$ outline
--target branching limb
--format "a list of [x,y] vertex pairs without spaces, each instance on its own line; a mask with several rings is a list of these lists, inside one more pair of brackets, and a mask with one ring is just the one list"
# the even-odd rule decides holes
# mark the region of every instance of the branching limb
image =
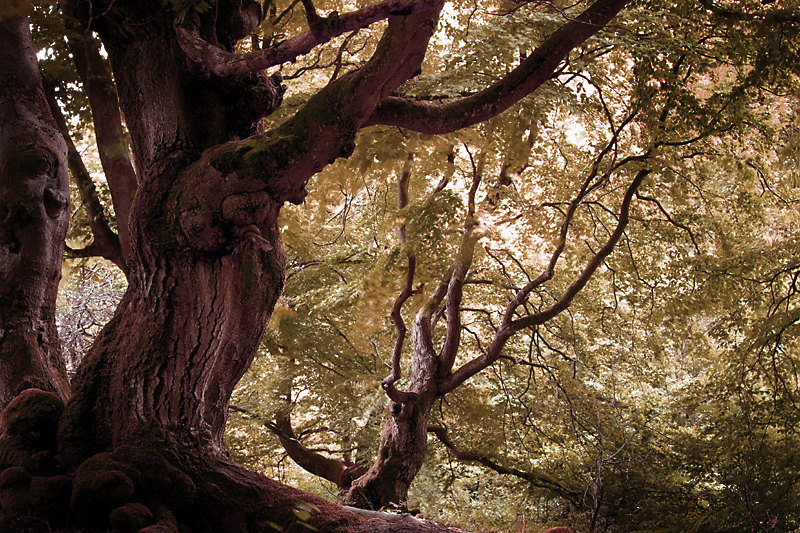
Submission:
[[631,0],[598,0],[579,16],[570,20],[552,34],[524,61],[501,80],[479,93],[444,104],[431,104],[398,97],[387,98],[378,108],[365,125],[391,125],[431,134],[444,134],[482,122],[498,115],[529,94],[552,77],[561,63],[571,51],[609,23]]
[[432,8],[438,3],[434,0],[385,0],[342,15],[332,15],[326,18],[318,18],[312,23],[313,15],[308,12],[310,1],[303,1],[309,19],[310,29],[302,34],[265,49],[245,54],[232,54],[203,40],[197,31],[176,26],[179,43],[189,59],[197,68],[198,72],[205,72],[222,77],[234,76],[246,73],[262,71],[270,67],[291,61],[338,36],[367,27],[377,22],[395,17],[415,14]]
[[[647,170],[641,170],[636,175],[628,187],[621,204],[617,225],[605,244],[593,255],[582,272],[556,303],[545,310],[514,320],[516,309],[526,301],[528,295],[533,289],[552,278],[554,265],[565,246],[565,235],[563,226],[559,244],[552,256],[547,269],[539,277],[528,283],[512,300],[507,307],[501,326],[496,333],[492,341],[483,354],[465,364],[444,378],[440,386],[440,393],[450,392],[472,376],[491,365],[499,358],[507,340],[516,332],[526,328],[542,324],[556,316],[567,308],[573,299],[585,286],[594,273],[613,250],[627,226],[632,199],[646,176],[651,172]],[[574,201],[564,222],[572,216]]]
[[689,236],[697,253],[700,254],[700,250],[691,228],[674,220],[666,210],[658,199],[651,197],[641,195],[637,190],[636,196],[638,199],[655,204],[659,210],[665,217],[669,223],[685,231]]
[[96,188],[70,135],[69,130],[62,112],[55,98],[54,87],[44,82],[45,92],[51,112],[58,126],[67,145],[68,166],[78,188],[87,216],[94,239],[94,243],[82,250],[66,250],[76,257],[100,256],[113,262],[127,275],[128,268],[123,256],[118,236],[111,228],[105,215],[104,209],[98,197]]

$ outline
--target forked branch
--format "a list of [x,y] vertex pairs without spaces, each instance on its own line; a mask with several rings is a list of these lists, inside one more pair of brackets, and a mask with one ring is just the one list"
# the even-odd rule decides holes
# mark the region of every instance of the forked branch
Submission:
[[377,22],[398,16],[407,16],[430,9],[436,4],[435,0],[385,0],[342,15],[333,14],[325,18],[320,18],[315,10],[309,11],[314,6],[307,0],[304,3],[310,27],[306,32],[268,48],[244,54],[231,53],[202,39],[197,30],[180,27],[175,27],[181,48],[199,72],[205,72],[222,77],[226,77],[261,71],[294,60],[338,36],[367,27]]
[[[524,303],[532,290],[552,278],[554,265],[564,248],[566,235],[563,224],[558,246],[551,257],[550,263],[545,271],[519,291],[508,305],[503,320],[492,341],[483,354],[471,360],[444,378],[440,386],[440,393],[443,394],[451,391],[468,379],[492,364],[499,358],[507,340],[517,331],[544,323],[556,316],[568,307],[572,300],[585,286],[595,272],[612,251],[623,234],[628,223],[632,199],[650,170],[642,170],[637,173],[627,189],[622,201],[616,227],[602,247],[591,258],[577,279],[568,287],[559,300],[545,310],[514,319],[517,308]],[[577,205],[574,200],[565,218],[565,223],[572,215]]]

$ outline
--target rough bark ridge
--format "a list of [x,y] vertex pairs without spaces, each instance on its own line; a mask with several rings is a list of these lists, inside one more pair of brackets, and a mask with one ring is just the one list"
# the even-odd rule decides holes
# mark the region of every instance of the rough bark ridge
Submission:
[[0,401],[1,410],[22,390],[32,387],[49,390],[66,399],[68,392],[66,372],[55,325],[55,300],[61,273],[60,260],[69,217],[66,146],[47,106],[27,18],[17,16],[0,21],[0,149],[0,300]]

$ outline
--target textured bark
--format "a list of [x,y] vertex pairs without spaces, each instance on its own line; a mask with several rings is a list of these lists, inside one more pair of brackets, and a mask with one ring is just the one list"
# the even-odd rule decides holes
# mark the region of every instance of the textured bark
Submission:
[[436,388],[437,360],[428,331],[415,324],[413,333],[415,352],[411,376],[411,385],[407,393],[412,397],[403,403],[392,402],[389,409],[391,416],[381,431],[381,439],[376,460],[367,473],[354,481],[344,500],[358,507],[376,510],[391,504],[403,504],[407,498],[408,489],[423,464],[427,450],[427,431],[429,414],[434,401],[438,397]]
[[[222,437],[230,392],[250,363],[284,282],[283,250],[275,221],[282,201],[302,201],[305,182],[328,163],[352,152],[355,132],[382,99],[419,68],[439,10],[391,20],[374,58],[360,70],[342,77],[315,96],[298,115],[274,131],[237,141],[257,129],[258,120],[280,104],[281,88],[263,75],[245,75],[230,79],[196,77],[187,64],[176,33],[159,2],[109,3],[103,17],[91,21],[106,45],[126,117],[141,178],[131,216],[130,285],[117,313],[96,341],[75,378],[75,395],[68,408],[61,442],[79,459],[124,443],[158,441],[199,453],[222,454]],[[206,40],[229,41],[230,30],[198,21]],[[229,8],[249,9],[252,3],[234,4]],[[385,61],[394,54],[399,61]]]
[[63,399],[69,394],[66,373],[55,324],[55,300],[61,273],[61,257],[69,217],[66,148],[46,102],[27,18],[17,16],[0,21],[0,377],[0,408],[4,408],[21,390],[34,387],[55,392]]

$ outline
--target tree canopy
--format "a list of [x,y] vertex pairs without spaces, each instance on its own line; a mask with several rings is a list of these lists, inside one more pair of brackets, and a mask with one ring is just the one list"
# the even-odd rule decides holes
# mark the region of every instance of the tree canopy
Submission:
[[[27,349],[4,339],[1,356],[16,373],[2,383],[4,437],[0,441],[2,525],[13,532],[37,523],[101,530],[237,531],[435,529],[426,522],[367,521],[309,494],[288,489],[239,465],[291,482],[333,501],[368,509],[411,508],[467,528],[508,530],[568,524],[577,531],[793,531],[800,525],[798,362],[798,53],[800,13],[795,2],[571,2],[394,0],[380,2],[211,0],[17,2],[0,9],[0,111],[4,217],[3,295],[11,304],[0,320]],[[63,247],[69,272],[80,272],[82,291],[62,286],[59,322],[69,369],[55,340],[55,290]],[[99,256],[114,263],[128,282],[112,318],[107,316],[119,278],[85,261]],[[13,420],[42,404],[57,415],[39,415],[36,440]],[[41,219],[33,216],[29,195],[44,205]],[[48,252],[25,233],[48,236]],[[24,295],[31,284],[43,287],[37,300]],[[48,165],[16,162],[26,152]],[[10,74],[23,58],[27,77]]]

